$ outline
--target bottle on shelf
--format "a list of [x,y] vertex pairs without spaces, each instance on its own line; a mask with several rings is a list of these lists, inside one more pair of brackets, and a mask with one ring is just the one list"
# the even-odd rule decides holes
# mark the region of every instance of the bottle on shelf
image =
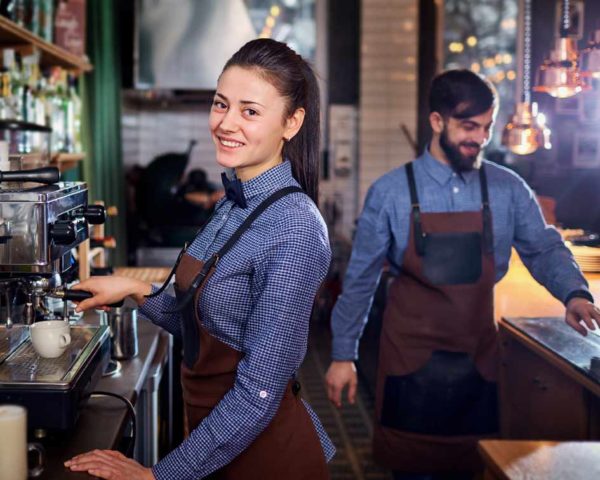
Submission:
[[54,38],[54,0],[41,0],[40,17],[40,36],[46,41],[52,43]]

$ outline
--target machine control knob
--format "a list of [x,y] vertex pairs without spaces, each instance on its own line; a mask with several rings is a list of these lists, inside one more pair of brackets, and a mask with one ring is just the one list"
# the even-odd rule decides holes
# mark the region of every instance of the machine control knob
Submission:
[[68,245],[72,243],[76,240],[76,229],[74,224],[70,221],[58,221],[50,226],[50,237],[53,242],[57,245]]
[[88,205],[84,207],[77,211],[77,215],[85,218],[90,224],[95,225],[99,225],[105,223],[106,217],[106,208],[102,205]]

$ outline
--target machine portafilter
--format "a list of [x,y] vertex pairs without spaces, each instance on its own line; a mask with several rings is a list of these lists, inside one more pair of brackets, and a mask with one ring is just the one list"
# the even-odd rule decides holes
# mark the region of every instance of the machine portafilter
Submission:
[[58,168],[54,167],[45,167],[41,168],[28,170],[0,171],[0,182],[32,182],[46,184],[52,184],[57,183],[60,179],[60,172]]

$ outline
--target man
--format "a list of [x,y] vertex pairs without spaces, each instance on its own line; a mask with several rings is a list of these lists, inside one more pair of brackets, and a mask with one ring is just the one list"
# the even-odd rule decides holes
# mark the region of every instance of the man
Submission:
[[493,287],[506,273],[513,245],[534,277],[566,305],[566,322],[583,335],[600,319],[587,283],[555,228],[546,225],[532,190],[514,172],[481,159],[483,148],[489,140],[497,108],[496,92],[492,85],[468,70],[451,70],[436,77],[431,86],[429,119],[434,134],[426,152],[414,161],[381,177],[369,190],[359,222],[342,293],[332,313],[333,360],[326,377],[331,402],[340,407],[343,389],[349,386],[348,399],[353,404],[357,380],[353,361],[357,360],[358,344],[385,260],[395,278],[390,286],[381,332],[376,394],[374,456],[380,463],[394,470],[397,479],[468,478],[481,467],[476,450],[477,439],[497,433],[497,333],[493,315]]

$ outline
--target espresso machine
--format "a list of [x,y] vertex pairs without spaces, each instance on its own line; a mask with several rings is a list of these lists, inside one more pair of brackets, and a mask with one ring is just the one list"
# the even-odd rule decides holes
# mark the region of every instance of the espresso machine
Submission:
[[[75,279],[72,250],[89,237],[89,224],[99,224],[105,221],[104,207],[96,205],[88,205],[88,190],[85,182],[59,182],[59,170],[50,166],[41,169],[0,172],[0,403],[20,404],[27,408],[29,429],[66,430],[74,426],[81,406],[101,376],[109,360],[109,327],[102,325],[87,325],[75,319],[67,300],[80,300],[91,297],[91,293],[71,290],[66,286]],[[52,359],[42,358],[34,350],[29,338],[29,326],[36,322],[50,319],[70,322],[71,343],[60,357]]]

